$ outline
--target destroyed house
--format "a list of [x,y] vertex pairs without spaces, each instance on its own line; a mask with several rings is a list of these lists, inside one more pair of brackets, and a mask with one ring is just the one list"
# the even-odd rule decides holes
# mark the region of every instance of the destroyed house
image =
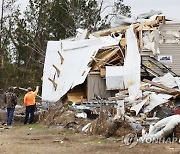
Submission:
[[135,23],[132,25],[136,39],[132,41],[131,38],[128,46],[127,41],[128,43],[127,34],[127,30],[130,26],[122,26],[108,29],[89,34],[87,30],[80,31],[75,38],[58,41],[49,41],[47,45],[46,57],[44,67],[42,97],[44,101],[55,102],[63,98],[73,102],[79,102],[96,99],[96,97],[107,98],[115,95],[118,90],[126,88],[123,77],[128,71],[123,68],[128,52],[136,50],[135,45],[142,59],[138,59],[137,53],[132,60],[133,54],[131,56],[131,64],[136,68],[140,67],[138,64],[140,60],[141,74],[143,76],[157,77],[161,76],[168,72],[175,76],[179,76],[180,72],[179,52],[180,46],[179,42],[180,40],[180,23],[175,23],[172,21],[167,20],[165,16],[158,16],[153,20]]
[[180,60],[179,62],[180,54],[179,55],[180,47],[180,23],[171,22],[165,21],[165,23],[160,25],[156,28],[151,28],[150,30],[146,29],[142,29],[142,38],[141,49],[142,61],[144,68],[144,70],[153,75],[154,76],[161,76],[168,72],[170,72],[175,76],[180,76]]

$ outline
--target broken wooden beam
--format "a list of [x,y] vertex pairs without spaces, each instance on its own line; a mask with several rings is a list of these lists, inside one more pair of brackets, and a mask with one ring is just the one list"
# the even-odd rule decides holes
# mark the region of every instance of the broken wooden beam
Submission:
[[151,88],[143,86],[139,88],[141,89],[139,90],[145,91],[156,92],[154,93],[161,94],[159,93],[164,94],[173,94],[169,92],[168,91],[159,89]]
[[146,79],[143,80],[143,81],[152,85],[158,87],[167,91],[170,93],[176,93],[177,91],[173,89],[163,85],[164,84],[160,84]]
[[[119,33],[125,32],[129,27],[130,26],[122,26],[120,27],[110,28],[105,30],[99,31],[93,33],[94,36],[97,37],[107,36],[114,32]],[[139,23],[133,24],[134,28],[138,30],[136,31],[140,31],[142,30],[144,26],[151,26],[151,27],[155,26],[160,23],[164,23],[164,19],[160,19],[162,18],[158,16],[155,20],[147,22],[141,23]]]

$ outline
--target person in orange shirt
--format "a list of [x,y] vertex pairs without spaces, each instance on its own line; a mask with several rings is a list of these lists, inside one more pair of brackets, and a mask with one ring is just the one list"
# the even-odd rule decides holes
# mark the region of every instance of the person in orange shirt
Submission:
[[[25,115],[24,124],[27,124],[29,119],[29,124],[32,124],[34,120],[35,104],[36,106],[35,99],[35,98],[39,90],[39,86],[37,86],[35,91],[33,92],[31,87],[30,87],[26,90],[29,91],[25,94],[24,99],[24,105],[26,108]],[[30,119],[29,117],[30,114]]]

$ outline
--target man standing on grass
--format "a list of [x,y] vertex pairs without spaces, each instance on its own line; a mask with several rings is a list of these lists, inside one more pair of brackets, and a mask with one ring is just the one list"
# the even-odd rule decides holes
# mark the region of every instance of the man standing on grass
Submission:
[[[24,124],[27,124],[28,122],[29,119],[29,123],[30,124],[32,124],[34,120],[35,104],[36,106],[35,99],[35,98],[39,90],[39,86],[37,86],[35,91],[33,92],[31,87],[30,87],[26,90],[28,91],[25,95],[24,100],[24,104],[26,108],[25,115]],[[29,114],[30,116],[30,120],[29,118]]]
[[7,126],[11,126],[12,124],[12,122],[14,114],[15,107],[17,103],[17,97],[15,93],[14,94],[14,89],[13,87],[9,87],[7,92],[5,92],[4,97],[4,103],[6,104],[7,112]]

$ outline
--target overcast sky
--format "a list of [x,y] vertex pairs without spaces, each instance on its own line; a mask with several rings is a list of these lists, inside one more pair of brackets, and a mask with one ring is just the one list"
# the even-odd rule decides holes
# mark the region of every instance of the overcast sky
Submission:
[[[167,16],[180,19],[179,14],[180,16],[180,0],[124,0],[124,3],[127,5],[131,6],[132,15],[135,16],[139,15],[137,14],[146,13],[150,11],[150,10],[161,11]],[[21,5],[22,9],[26,9],[25,8],[28,2],[28,0],[18,0]],[[1,3],[2,0],[0,0]],[[112,0],[107,0],[110,1]]]
[[150,10],[161,11],[167,16],[180,19],[179,18],[180,12],[180,0],[124,0],[124,3],[127,5],[131,6],[132,15],[135,16],[137,16],[139,14],[149,12]]

